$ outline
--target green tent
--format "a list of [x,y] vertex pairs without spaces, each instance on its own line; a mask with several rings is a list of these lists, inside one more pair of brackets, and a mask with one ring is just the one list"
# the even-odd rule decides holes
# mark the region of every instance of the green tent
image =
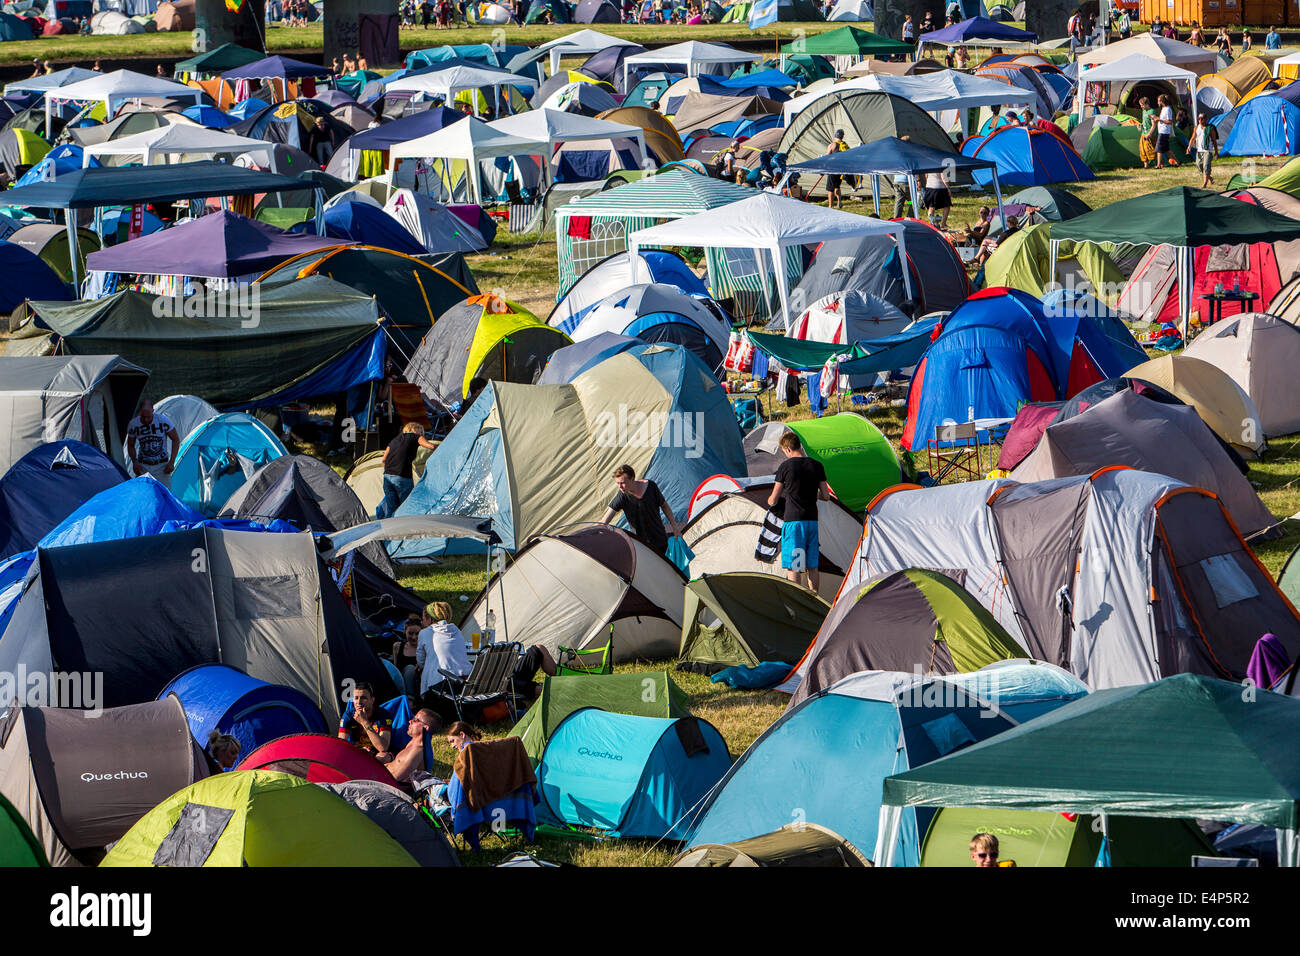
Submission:
[[1300,700],[1237,683],[1182,673],[1153,683],[1098,691],[980,743],[884,781],[883,800],[895,821],[905,806],[961,806],[1218,820],[1294,829],[1300,819],[1300,752],[1294,745],[1300,733]]
[[1285,192],[1293,196],[1300,197],[1300,157],[1291,160],[1270,175],[1257,181],[1252,181],[1239,174],[1234,174],[1225,187],[1230,191],[1238,188],[1257,187],[1266,187]]
[[534,765],[539,763],[552,733],[569,715],[583,708],[594,707],[608,712],[634,716],[673,718],[690,716],[686,695],[671,679],[666,671],[549,677],[543,680],[540,696],[512,729],[509,735],[521,738],[525,749]]
[[14,806],[4,797],[0,795],[0,868],[19,867],[45,867],[49,865],[41,845],[32,833],[30,828]]
[[914,46],[873,32],[847,25],[825,32],[804,36],[784,45],[780,49],[783,54],[804,54],[833,56],[912,55],[915,51]]
[[[1139,168],[1142,164],[1139,149],[1142,127],[1129,125],[1111,126],[1093,126],[1082,154],[1082,159],[1087,166],[1097,172],[1105,170]],[[1171,140],[1171,155],[1179,163],[1188,163],[1185,137],[1178,133]]]
[[854,591],[841,591],[815,642],[796,669],[799,680],[788,709],[851,674],[872,670],[941,675],[972,672],[997,661],[1026,658],[1030,656],[959,582],[939,571],[912,568],[878,576]]
[[842,413],[831,416],[791,422],[787,425],[799,436],[807,454],[822,464],[826,472],[827,482],[843,505],[853,511],[862,511],[879,492],[901,481],[899,461],[890,442],[878,428],[863,416],[852,413]]
[[1053,238],[1156,245],[1163,244],[1190,247],[1209,245],[1283,241],[1300,238],[1300,221],[1263,208],[1205,190],[1181,186],[1121,201],[1053,226]]
[[[1093,867],[1101,847],[1101,828],[1098,817],[1087,815],[1066,815],[1054,812],[1004,809],[942,808],[931,821],[921,849],[921,867],[973,867],[969,852],[969,840],[975,833],[990,833],[999,840],[999,862],[1014,861],[1017,867]],[[1105,821],[1110,838],[1109,854],[1112,866],[1188,866],[1192,855],[1216,856],[1210,843],[1198,827],[1186,820],[1141,818],[1118,816]]]
[[178,78],[183,74],[211,76],[265,59],[265,54],[246,48],[230,42],[175,64],[173,72]]
[[265,769],[225,773],[210,777],[177,792],[140,819],[106,855],[101,867],[183,866],[188,867],[316,867],[419,866],[413,857],[383,829],[341,797],[302,778]]
[[1051,260],[1051,241],[1056,223],[1039,223],[1020,230],[1000,243],[985,265],[985,280],[988,287],[1005,286],[1022,290],[1040,298],[1058,282],[1064,281],[1060,275],[1068,270],[1076,273],[1077,278],[1086,278],[1092,289],[1100,292],[1123,289],[1125,281],[1124,274],[1106,252],[1095,243],[1063,240],[1060,244],[1056,263]]
[[1293,605],[1300,607],[1300,560],[1297,560],[1297,554],[1300,554],[1300,545],[1289,554],[1277,576],[1277,583],[1280,590]]
[[820,595],[798,584],[761,572],[731,572],[702,577],[687,584],[679,665],[681,669],[711,674],[730,666],[752,667],[761,663],[777,661],[794,665],[809,647],[831,607]]

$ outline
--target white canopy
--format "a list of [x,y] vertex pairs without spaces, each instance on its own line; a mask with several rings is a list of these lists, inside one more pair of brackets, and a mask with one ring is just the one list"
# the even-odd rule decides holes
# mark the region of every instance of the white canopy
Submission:
[[196,104],[201,103],[202,91],[168,79],[149,76],[125,70],[120,70],[109,74],[98,75],[44,92],[46,128],[50,128],[53,104],[63,102],[75,102],[79,103],[104,102],[106,110],[106,119],[110,119],[120,106],[133,99],[152,97],[187,99]]
[[787,101],[783,106],[784,124],[788,126],[794,116],[823,96],[847,90],[865,90],[887,92],[909,100],[926,112],[935,112],[998,105],[1032,105],[1036,98],[1032,92],[998,81],[953,70],[944,70],[928,74],[904,76],[870,74],[843,82]]
[[[782,321],[788,325],[789,307],[789,284],[784,253],[786,248],[844,238],[886,234],[896,236],[900,261],[908,261],[903,224],[829,209],[767,192],[761,192],[753,197],[690,216],[636,231],[627,238],[628,249],[634,255],[645,246],[727,248],[765,250],[770,254],[782,311]],[[909,270],[903,269],[903,278],[908,296],[912,295]]]
[[1075,99],[1078,115],[1082,117],[1086,98],[1086,88],[1089,84],[1146,80],[1163,80],[1183,85],[1191,102],[1195,100],[1197,80],[1197,73],[1136,53],[1118,60],[1089,69],[1080,68],[1079,85]]
[[[389,151],[391,169],[395,169],[399,161],[405,158],[422,159],[463,160],[477,168],[479,161],[502,156],[549,156],[551,149],[545,142],[503,133],[477,118],[468,117],[432,133],[394,146]],[[481,188],[477,175],[469,178],[473,194],[472,201],[481,203]]]
[[42,92],[84,80],[105,75],[100,72],[78,67],[73,67],[34,77],[5,84],[4,95],[26,92]]
[[389,93],[400,92],[423,93],[430,97],[439,96],[449,103],[460,92],[491,88],[495,90],[505,86],[536,88],[537,83],[529,78],[507,71],[484,67],[455,66],[447,69],[402,78],[387,85],[385,89]]
[[613,36],[589,29],[583,29],[540,45],[534,49],[534,53],[546,52],[550,54],[550,71],[552,75],[558,71],[561,58],[565,56],[588,56],[608,48],[618,46],[640,46],[637,42]]
[[1211,50],[1168,38],[1153,35],[1149,32],[1103,46],[1096,46],[1079,55],[1077,60],[1081,74],[1087,69],[1124,59],[1135,54],[1165,63],[1192,69],[1200,75],[1215,71],[1217,64],[1217,55]]
[[175,124],[161,127],[87,147],[83,153],[83,165],[88,166],[93,158],[109,156],[128,157],[124,165],[137,157],[142,165],[159,165],[229,154],[253,153],[255,158],[260,154],[262,161],[258,164],[268,169],[272,167],[274,144],[267,141],[244,137],[200,126]]
[[736,65],[759,60],[761,56],[740,51],[725,45],[693,41],[687,41],[667,47],[629,56],[624,61],[624,89],[627,89],[627,79],[631,67],[658,66],[682,66],[688,76],[698,75],[706,65]]
[[546,145],[548,161],[556,145],[568,142],[602,140],[631,139],[637,142],[643,162],[646,157],[643,130],[639,127],[552,109],[537,109],[499,119],[488,125],[498,132]]

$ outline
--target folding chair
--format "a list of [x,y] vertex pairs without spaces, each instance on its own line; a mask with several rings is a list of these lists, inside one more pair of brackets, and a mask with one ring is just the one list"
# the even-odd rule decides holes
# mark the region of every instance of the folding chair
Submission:
[[612,635],[608,642],[602,647],[578,650],[562,646],[558,648],[559,655],[556,663],[558,676],[608,675],[612,673],[613,641]]
[[977,426],[973,421],[959,424],[944,424],[936,427],[934,438],[927,443],[927,467],[937,484],[950,474],[965,480],[979,480],[983,475],[981,452]]
[[512,680],[522,652],[522,645],[516,642],[490,644],[478,653],[470,674],[462,679],[444,670],[438,669],[448,684],[448,691],[439,693],[452,703],[459,718],[465,720],[465,709],[472,706],[482,708],[497,702],[505,702],[513,722],[518,720],[518,713]]
[[407,383],[392,383],[391,390],[393,409],[403,424],[419,423],[429,432],[433,431],[434,424],[427,405],[418,385]]

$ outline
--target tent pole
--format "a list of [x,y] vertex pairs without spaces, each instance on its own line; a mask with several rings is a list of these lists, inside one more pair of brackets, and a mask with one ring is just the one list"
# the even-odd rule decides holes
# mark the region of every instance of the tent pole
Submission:
[[873,204],[875,215],[880,218],[880,204],[879,175],[874,173],[871,176]]
[[1177,246],[1177,254],[1180,308],[1183,340],[1185,346],[1188,340],[1190,313],[1192,301],[1194,276],[1192,272],[1193,258],[1190,254],[1191,250],[1188,246]]
[[905,235],[905,229],[900,227],[896,237],[905,292],[910,303],[915,304],[916,297],[911,279],[907,251]]
[[79,253],[77,232],[75,222],[74,210],[70,207],[65,209],[65,226],[69,244],[70,266],[74,288],[79,296],[81,280],[78,259]]

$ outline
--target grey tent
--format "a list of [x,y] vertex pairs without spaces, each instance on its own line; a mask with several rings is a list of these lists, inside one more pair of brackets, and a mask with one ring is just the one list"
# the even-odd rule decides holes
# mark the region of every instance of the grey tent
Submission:
[[444,832],[430,823],[402,792],[384,783],[368,780],[352,780],[340,783],[318,783],[318,785],[342,798],[364,814],[404,848],[422,867],[460,867],[459,858]]
[[1052,478],[1089,475],[1102,468],[1119,465],[1160,474],[1216,494],[1243,533],[1252,536],[1277,524],[1250,484],[1193,408],[1151,401],[1126,388],[1073,417],[1048,426],[1034,450],[1012,471],[1012,479],[1025,482],[1044,481]]
[[1265,437],[1276,437],[1300,431],[1300,377],[1294,373],[1300,365],[1300,327],[1274,315],[1257,313],[1233,316],[1206,329],[1194,339],[1183,354],[1200,359],[1222,370],[1249,395],[1257,410]]
[[203,399],[193,395],[170,395],[155,403],[155,412],[166,415],[176,428],[179,439],[183,442],[186,437],[205,421],[218,415],[219,411]]
[[681,638],[684,579],[675,566],[624,531],[605,525],[594,525],[563,535],[538,537],[517,553],[514,561],[504,572],[494,576],[471,608],[460,629],[466,633],[485,631],[489,609],[497,620],[496,638],[545,647],[554,657],[560,646],[581,650],[603,647],[612,637],[616,661],[668,659],[676,654]]
[[[708,130],[725,123],[737,122],[742,120],[781,114],[782,108],[780,102],[760,96],[735,96],[708,94],[693,90],[684,96],[673,117],[673,124],[684,137],[697,130]],[[671,88],[665,97],[673,95]]]
[[106,709],[91,720],[84,711],[33,706],[11,706],[0,718],[0,794],[18,810],[53,866],[93,865],[103,856],[103,847],[121,838],[138,819],[173,793],[209,775],[207,761],[191,737],[184,709],[177,698],[170,696],[162,700]]
[[799,584],[757,572],[733,572],[701,577],[687,584],[678,669],[710,674],[731,666],[753,667],[764,662],[796,663],[807,649],[831,607],[826,600]]
[[872,865],[859,849],[830,829],[814,823],[791,823],[774,832],[727,844],[698,844],[677,855],[669,865],[676,867],[789,867],[812,868],[866,867]]
[[74,438],[100,449],[121,464],[126,464],[123,452],[126,429],[149,380],[149,372],[114,355],[88,355],[84,356],[0,357],[0,475],[26,453],[45,443]]
[[[103,674],[102,705],[119,706],[155,699],[177,674],[200,663],[223,663],[268,683],[285,685],[307,696],[329,721],[338,717],[340,695],[349,682],[370,682],[381,700],[394,696],[393,682],[368,645],[308,533],[263,533],[200,527],[178,532],[39,550],[0,643],[0,672],[81,673]],[[8,704],[15,691],[0,682],[0,707]],[[58,706],[78,706],[61,698]]]
[[876,235],[828,241],[822,244],[796,287],[792,300],[812,304],[834,293],[859,292],[882,299],[917,316],[938,311],[952,311],[972,292],[965,268],[950,242],[935,228],[919,220],[907,219],[902,222],[912,285],[919,301],[911,305],[905,286],[894,235]]

